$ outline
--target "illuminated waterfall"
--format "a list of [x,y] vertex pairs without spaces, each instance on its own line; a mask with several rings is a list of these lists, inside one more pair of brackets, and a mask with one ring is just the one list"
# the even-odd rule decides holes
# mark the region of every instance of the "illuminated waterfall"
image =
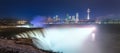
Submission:
[[39,28],[39,30],[36,30],[30,31],[16,35],[17,38],[24,38],[22,37],[27,38],[31,38],[33,42],[33,43],[36,47],[40,49],[52,51],[56,52],[71,53],[78,53],[80,50],[84,42],[89,35],[93,32],[95,28],[91,27],[93,28],[73,28],[75,27],[71,28],[68,28],[64,27],[66,28],[48,28],[41,30],[43,31],[43,35],[42,33]]

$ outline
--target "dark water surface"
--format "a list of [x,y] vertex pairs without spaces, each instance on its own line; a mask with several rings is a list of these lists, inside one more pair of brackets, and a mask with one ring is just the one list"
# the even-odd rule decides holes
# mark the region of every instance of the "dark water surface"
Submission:
[[120,25],[116,25],[112,24],[114,25],[97,25],[97,31],[96,36],[96,40],[99,44],[102,51],[102,53],[120,53]]

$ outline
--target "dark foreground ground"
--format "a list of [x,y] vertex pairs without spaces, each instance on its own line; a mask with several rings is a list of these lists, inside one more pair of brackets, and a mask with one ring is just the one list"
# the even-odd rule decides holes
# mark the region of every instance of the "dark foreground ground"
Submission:
[[52,53],[52,52],[40,50],[36,48],[32,45],[31,40],[22,39],[20,40],[12,40],[0,39],[0,53]]

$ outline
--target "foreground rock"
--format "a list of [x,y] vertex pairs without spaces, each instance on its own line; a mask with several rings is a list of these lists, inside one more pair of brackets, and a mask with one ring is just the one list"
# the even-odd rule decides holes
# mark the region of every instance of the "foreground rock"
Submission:
[[[0,53],[52,53],[54,52],[49,52],[41,50],[38,49],[32,46],[32,43],[29,43],[32,41],[24,40],[20,41],[22,40],[10,40],[4,39],[0,39]],[[26,43],[26,41],[27,41],[27,42]]]

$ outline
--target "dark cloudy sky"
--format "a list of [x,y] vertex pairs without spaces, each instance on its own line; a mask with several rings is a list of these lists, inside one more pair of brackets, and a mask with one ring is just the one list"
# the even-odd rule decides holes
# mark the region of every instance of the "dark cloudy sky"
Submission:
[[57,14],[63,16],[67,13],[71,14],[69,15],[74,15],[74,13],[79,12],[81,17],[85,17],[87,8],[90,8],[91,10],[91,15],[92,17],[103,16],[111,14],[120,14],[120,0],[0,0],[0,14],[1,18],[3,16],[11,16],[26,17],[32,17],[37,15],[46,16],[53,16]]

